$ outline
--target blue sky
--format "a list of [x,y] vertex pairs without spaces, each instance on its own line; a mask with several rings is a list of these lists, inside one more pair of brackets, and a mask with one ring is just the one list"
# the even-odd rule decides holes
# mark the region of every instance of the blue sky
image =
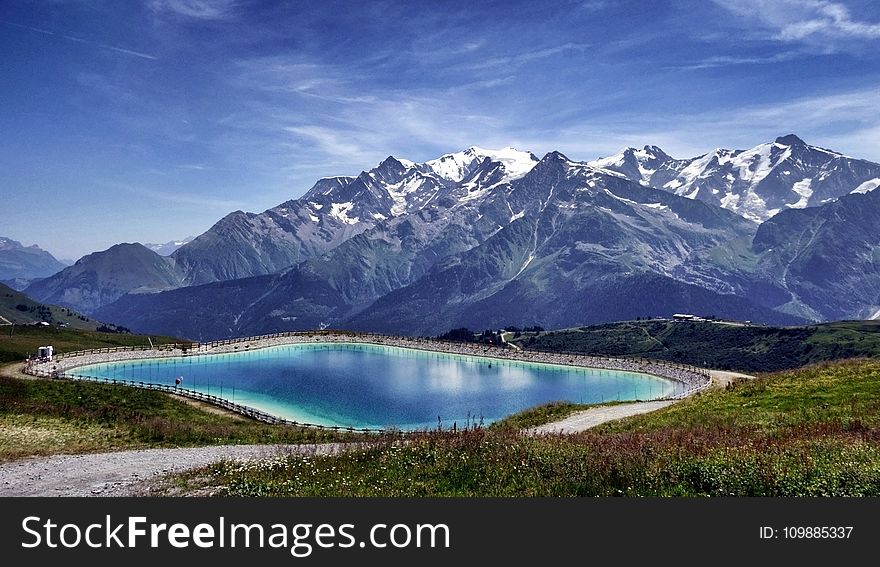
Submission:
[[747,148],[793,131],[810,143],[880,162],[880,7],[873,1],[773,0],[763,1],[624,1],[266,2],[243,0],[2,0],[0,24],[0,235],[43,247],[61,258],[74,258],[119,242],[161,242],[203,232],[224,215],[236,209],[258,212],[304,193],[319,176],[359,173],[391,154],[419,162],[474,145],[492,148],[512,146],[541,155],[555,149],[582,161],[610,154],[626,146],[658,145],[675,157],[692,157],[718,147]]

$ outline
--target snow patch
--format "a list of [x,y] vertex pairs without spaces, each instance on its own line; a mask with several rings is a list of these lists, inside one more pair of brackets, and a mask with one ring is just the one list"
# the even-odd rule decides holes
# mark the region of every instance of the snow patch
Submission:
[[613,193],[607,189],[605,189],[605,191],[609,196],[613,197],[613,198],[631,205],[641,205],[638,202],[618,196]]
[[737,206],[740,196],[734,193],[730,192],[720,199],[720,207],[731,210],[736,210]]
[[860,184],[857,188],[852,191],[852,193],[867,193],[876,189],[880,184],[880,178],[875,178]]
[[491,185],[481,187],[477,184],[466,184],[464,187],[468,190],[467,194],[459,199],[459,203],[465,203],[470,201],[479,200],[486,196],[489,193],[496,188],[505,185],[509,182],[506,179]]
[[392,215],[397,216],[406,212],[407,206],[407,196],[416,192],[424,186],[425,179],[417,174],[408,177],[395,184],[387,185],[386,188],[394,203],[391,209]]
[[813,193],[813,189],[811,188],[812,178],[807,178],[792,184],[792,190],[800,197],[798,202],[787,206],[790,208],[804,208],[807,206],[809,199]]
[[604,191],[610,196],[618,200],[626,203],[632,205],[637,206],[646,207],[658,210],[670,210],[668,206],[661,203],[641,203],[628,199],[618,196],[613,193],[607,189]]
[[671,209],[666,205],[659,203],[647,203],[642,206],[644,206],[660,210],[665,210],[667,211]]
[[520,151],[510,147],[506,147],[500,150],[492,150],[473,146],[464,151],[445,155],[425,163],[429,169],[444,179],[456,182],[460,182],[472,171],[474,166],[487,158],[495,162],[500,163],[505,173],[504,180],[509,181],[520,178],[527,174],[539,162],[531,153]]
[[350,217],[348,214],[353,207],[353,202],[347,202],[345,203],[335,203],[331,204],[331,209],[330,216],[346,224],[356,224],[361,220],[355,217]]
[[745,151],[731,157],[730,164],[739,169],[739,178],[753,185],[758,183],[768,175],[775,165],[784,160],[791,152],[790,147],[786,147],[782,154],[777,156],[776,162],[772,162],[771,151],[775,144],[762,144],[750,150]]
[[768,212],[765,200],[755,193],[750,189],[744,194],[742,199],[737,201],[738,207],[735,205],[731,210],[739,214],[749,220],[760,223],[764,221],[767,217]]
[[638,169],[643,181],[647,183],[653,175],[658,170],[654,169],[649,169],[645,167],[640,161],[638,164]]

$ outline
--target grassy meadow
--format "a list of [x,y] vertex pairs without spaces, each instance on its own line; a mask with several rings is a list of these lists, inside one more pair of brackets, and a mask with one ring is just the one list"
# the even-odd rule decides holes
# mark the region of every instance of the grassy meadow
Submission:
[[190,341],[182,341],[172,337],[154,336],[148,337],[134,334],[105,332],[48,326],[6,326],[0,326],[0,363],[21,361],[30,355],[35,355],[39,346],[52,345],[57,353],[61,353],[87,349],[123,346],[149,346],[150,339],[154,345]]
[[286,426],[268,425],[234,415],[215,411],[207,411],[188,402],[159,392],[80,381],[29,379],[0,376],[0,462],[29,456],[65,453],[80,453],[151,447],[169,447],[256,443],[313,443],[362,439],[357,435]]

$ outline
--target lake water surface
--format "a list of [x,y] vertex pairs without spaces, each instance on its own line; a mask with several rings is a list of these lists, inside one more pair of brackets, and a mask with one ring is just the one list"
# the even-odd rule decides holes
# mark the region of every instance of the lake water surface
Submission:
[[659,398],[676,393],[675,382],[645,374],[493,359],[378,345],[335,343],[286,345],[242,352],[96,364],[75,369],[71,373],[94,378],[112,378],[172,385],[181,376],[183,387],[215,395],[291,420],[315,424],[375,428],[394,426],[406,430],[438,427],[438,419],[443,428],[477,422],[487,424],[524,409],[552,401],[564,400],[579,403]]

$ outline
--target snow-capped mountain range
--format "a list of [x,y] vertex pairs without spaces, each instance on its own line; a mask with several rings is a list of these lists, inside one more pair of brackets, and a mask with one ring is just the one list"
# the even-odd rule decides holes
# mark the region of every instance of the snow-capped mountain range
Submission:
[[[778,323],[868,315],[880,311],[880,276],[870,270],[880,233],[870,222],[860,234],[858,251],[822,244],[844,233],[845,223],[832,223],[807,238],[791,221],[803,207],[835,207],[840,215],[853,215],[859,207],[873,208],[880,195],[880,165],[807,145],[791,134],[749,150],[718,150],[697,158],[674,159],[654,145],[590,162],[576,162],[555,151],[539,159],[529,152],[512,149],[492,150],[474,147],[421,163],[390,157],[359,175],[322,178],[304,195],[260,213],[232,212],[203,234],[165,258],[138,252],[140,278],[107,278],[89,273],[110,269],[99,252],[28,291],[40,300],[69,305],[138,331],[167,333],[199,339],[329,326],[428,334],[456,326],[539,325],[549,328],[646,315],[697,312]],[[863,273],[844,271],[858,293],[844,299],[838,286],[834,293],[815,293],[822,284],[817,262],[827,262],[826,271],[845,261],[858,261]],[[113,281],[113,289],[81,289],[84,282]],[[149,294],[163,285],[177,289]],[[79,297],[89,297],[88,305],[76,305]]]
[[763,222],[781,211],[825,204],[845,194],[867,192],[880,186],[880,165],[807,144],[796,136],[791,134],[747,150],[717,149],[704,155],[688,159],[674,159],[654,145],[640,149],[628,148],[615,155],[590,162],[593,166],[618,172],[639,183],[720,206],[756,222]]

